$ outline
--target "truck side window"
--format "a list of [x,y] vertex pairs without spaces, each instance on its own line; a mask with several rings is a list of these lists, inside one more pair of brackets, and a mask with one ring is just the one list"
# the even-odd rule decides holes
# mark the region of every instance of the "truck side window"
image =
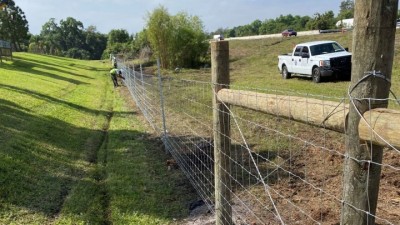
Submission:
[[309,50],[307,46],[304,46],[301,52],[300,56],[303,58],[309,58]]
[[302,46],[297,46],[294,53],[294,56],[300,56],[300,51],[301,53]]
[[302,52],[303,53],[309,53],[309,51],[308,47],[304,46],[306,47],[303,47]]

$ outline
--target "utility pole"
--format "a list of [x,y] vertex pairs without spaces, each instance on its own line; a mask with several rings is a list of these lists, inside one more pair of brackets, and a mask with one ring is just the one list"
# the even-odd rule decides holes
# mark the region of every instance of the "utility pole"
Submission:
[[388,104],[388,100],[375,100],[388,98],[391,84],[390,83],[394,54],[394,46],[396,27],[396,20],[398,8],[398,0],[355,0],[355,13],[353,37],[352,76],[350,98],[354,104],[350,104],[350,111],[348,115],[346,134],[346,156],[344,166],[343,189],[343,203],[341,215],[341,225],[370,225],[375,224],[375,217],[379,188],[383,150],[383,148],[368,142],[361,143],[359,136],[359,125],[361,117],[365,112],[374,108],[387,108]]

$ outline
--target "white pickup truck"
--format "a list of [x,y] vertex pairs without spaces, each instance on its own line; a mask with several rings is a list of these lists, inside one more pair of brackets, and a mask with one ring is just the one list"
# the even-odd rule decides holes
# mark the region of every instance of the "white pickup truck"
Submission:
[[309,42],[296,45],[292,54],[281,55],[277,56],[279,60],[278,67],[284,79],[289,79],[293,73],[302,76],[311,77],[315,83],[321,82],[322,77],[329,77],[334,76],[338,78],[346,79],[350,78],[351,70],[351,53],[350,53],[336,42],[332,41],[317,41],[313,42]]

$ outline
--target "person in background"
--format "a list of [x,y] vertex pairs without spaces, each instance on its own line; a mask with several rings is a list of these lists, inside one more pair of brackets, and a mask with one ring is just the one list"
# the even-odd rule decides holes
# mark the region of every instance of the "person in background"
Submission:
[[121,86],[123,85],[123,81],[121,80],[125,80],[125,79],[122,73],[122,69],[121,69],[119,70],[118,71],[118,75],[117,79],[120,78]]
[[115,56],[112,56],[112,66],[115,68],[117,68],[117,61]]
[[110,71],[111,78],[113,82],[114,88],[115,88],[119,86],[117,81],[117,77],[118,69],[114,68],[113,67]]

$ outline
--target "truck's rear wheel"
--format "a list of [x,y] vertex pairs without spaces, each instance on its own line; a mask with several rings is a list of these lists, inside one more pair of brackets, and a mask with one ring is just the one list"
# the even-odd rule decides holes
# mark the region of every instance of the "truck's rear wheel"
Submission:
[[322,82],[321,81],[321,76],[320,69],[317,67],[313,69],[313,70],[312,76],[313,82],[318,83]]
[[291,78],[291,73],[289,73],[286,66],[284,65],[282,68],[282,75],[283,79],[287,79]]

